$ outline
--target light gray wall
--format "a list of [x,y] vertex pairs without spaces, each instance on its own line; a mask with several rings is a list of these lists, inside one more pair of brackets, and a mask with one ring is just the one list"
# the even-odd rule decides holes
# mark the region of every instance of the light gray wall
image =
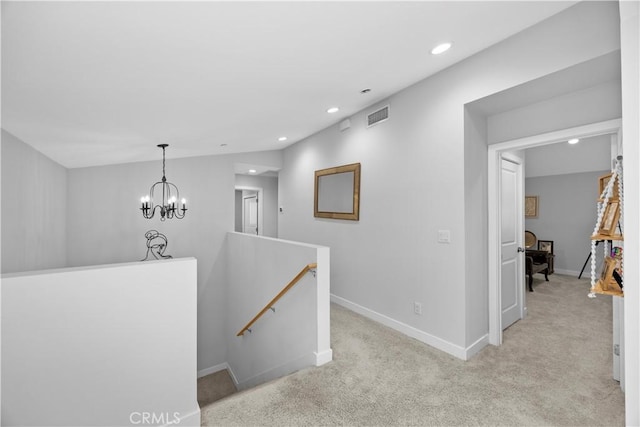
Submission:
[[[554,251],[555,255],[554,266],[557,273],[578,275],[590,251],[591,237],[595,225],[597,212],[596,203],[598,196],[598,178],[610,172],[608,169],[602,171],[529,178],[525,179],[525,190],[527,195],[537,195],[539,199],[539,207],[538,218],[525,219],[525,229],[532,231],[538,239],[554,241]],[[585,277],[589,277],[590,268],[587,266]]]
[[263,231],[262,235],[270,237],[278,237],[278,177],[253,176],[237,174],[235,183],[237,187],[251,187],[263,189],[263,200],[261,200],[263,212]]
[[[280,173],[280,204],[285,207],[279,222],[280,237],[331,246],[332,255],[332,293],[390,321],[397,327],[412,331],[423,340],[464,357],[488,332],[486,290],[486,215],[487,148],[482,129],[472,132],[465,128],[464,106],[473,101],[618,49],[619,45],[617,4],[582,3],[433,76],[351,117],[352,127],[341,133],[336,125],[286,149],[283,169]],[[360,222],[317,219],[313,217],[313,170],[353,163],[362,163]],[[390,103],[390,120],[369,129],[365,128],[365,114]],[[437,230],[451,230],[451,244],[437,243]],[[413,301],[423,303],[423,315],[413,315]]]
[[1,235],[2,255],[2,273],[39,270],[66,266],[66,241],[67,187],[67,169],[45,156],[3,129],[1,150],[2,168],[2,231]]
[[488,119],[488,139],[491,144],[543,133],[612,119],[621,118],[621,97],[620,80],[615,80],[602,83],[593,87],[548,99],[534,104],[492,115]]
[[[228,233],[227,248],[229,264],[229,283],[227,295],[227,305],[234,308],[228,312],[227,341],[229,367],[239,389],[245,389],[313,365],[318,366],[331,360],[332,354],[330,347],[329,258],[329,248],[240,233]],[[275,306],[275,313],[268,311],[251,326],[252,332],[240,338],[235,335],[307,265],[317,263],[316,274],[306,273],[300,280]]]
[[130,417],[133,411],[169,413],[169,421],[177,411],[181,426],[200,426],[200,412],[197,404],[196,373],[196,259],[187,259],[110,265],[105,268],[56,269],[46,274],[11,274],[2,277],[2,307],[5,323],[2,330],[3,354],[2,377],[3,403],[2,426],[116,426],[135,425]]
[[189,208],[184,219],[161,222],[158,217],[148,220],[144,219],[139,209],[139,200],[161,176],[161,162],[157,161],[75,169],[69,170],[68,259],[70,267],[141,260],[145,255],[146,248],[144,235],[147,230],[156,229],[168,237],[168,247],[166,253],[175,257],[196,257],[198,261],[198,369],[203,370],[226,362],[226,349],[224,336],[226,317],[225,291],[227,262],[224,247],[227,232],[234,229],[235,162],[256,162],[281,168],[282,153],[276,151],[219,156],[209,156],[179,159],[167,159],[166,170],[168,180],[177,185]]

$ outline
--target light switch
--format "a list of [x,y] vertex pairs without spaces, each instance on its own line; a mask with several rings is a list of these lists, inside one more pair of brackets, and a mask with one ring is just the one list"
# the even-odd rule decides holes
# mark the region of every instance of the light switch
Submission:
[[451,241],[450,234],[450,230],[438,230],[438,242],[441,243],[450,243]]

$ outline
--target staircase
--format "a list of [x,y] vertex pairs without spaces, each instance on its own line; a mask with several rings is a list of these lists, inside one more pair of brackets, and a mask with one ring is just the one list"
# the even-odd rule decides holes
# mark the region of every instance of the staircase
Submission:
[[228,371],[225,369],[197,379],[197,397],[200,408],[202,408],[216,401],[238,392]]

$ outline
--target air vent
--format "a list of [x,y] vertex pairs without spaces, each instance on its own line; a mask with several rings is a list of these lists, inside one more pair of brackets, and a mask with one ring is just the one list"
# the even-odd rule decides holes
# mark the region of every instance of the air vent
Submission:
[[389,107],[388,105],[374,112],[369,114],[367,117],[368,124],[367,127],[371,127],[372,126],[388,119],[389,117]]

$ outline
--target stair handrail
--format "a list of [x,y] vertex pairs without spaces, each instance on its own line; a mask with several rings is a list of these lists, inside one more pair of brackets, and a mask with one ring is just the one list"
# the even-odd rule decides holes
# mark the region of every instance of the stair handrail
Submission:
[[272,309],[274,304],[288,292],[306,273],[313,270],[317,268],[317,263],[310,263],[303,268],[272,300],[249,322],[238,332],[236,336],[242,336],[246,331],[250,331],[250,327],[266,312],[270,309]]

